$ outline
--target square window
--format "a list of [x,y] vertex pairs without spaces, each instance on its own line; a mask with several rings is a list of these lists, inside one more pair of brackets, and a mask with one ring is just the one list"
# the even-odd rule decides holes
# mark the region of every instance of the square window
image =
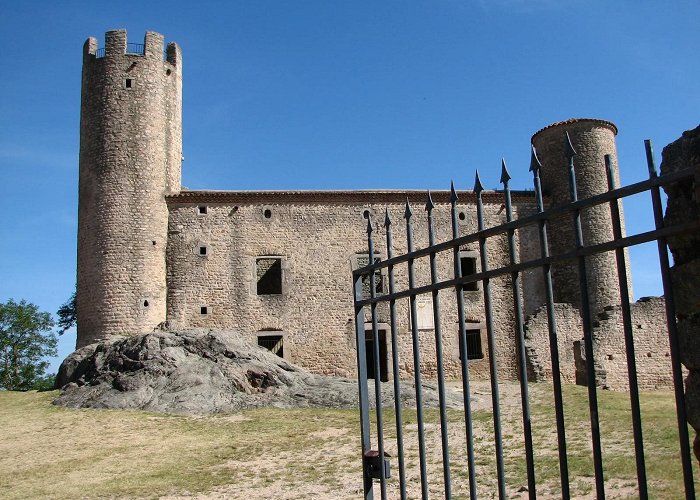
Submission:
[[199,249],[199,255],[202,256],[206,256],[207,254],[207,247],[205,246],[200,246]]
[[[483,359],[484,357],[481,339],[481,329],[468,329],[465,330],[466,336],[467,358],[469,360]],[[460,349],[459,356],[460,362],[463,358],[462,347],[460,342]]]
[[[375,280],[375,297],[384,294],[384,277],[381,270],[376,270],[374,274]],[[355,254],[353,261],[353,270],[361,268],[369,265],[369,259],[368,254]],[[371,298],[371,277],[368,275],[362,275],[362,298],[367,299]],[[374,263],[377,263],[381,261],[381,257],[377,254],[374,255]]]
[[207,214],[207,208],[209,208],[205,205],[201,205],[197,207],[198,214],[203,215]]
[[278,295],[282,294],[282,258],[278,257],[261,257],[256,260],[257,295]]
[[209,313],[208,306],[201,306],[200,309],[200,314],[203,315],[208,315]]
[[284,358],[284,340],[282,335],[259,335],[257,339],[258,341],[258,345],[267,349],[278,356]]

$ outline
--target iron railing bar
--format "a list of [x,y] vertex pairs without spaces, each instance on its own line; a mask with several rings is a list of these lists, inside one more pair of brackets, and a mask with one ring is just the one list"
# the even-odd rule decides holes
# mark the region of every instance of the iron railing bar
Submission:
[[[501,235],[512,229],[517,229],[537,223],[544,219],[552,219],[583,208],[588,208],[621,198],[644,192],[655,186],[663,186],[683,180],[694,176],[694,169],[688,168],[652,179],[643,181],[611,191],[607,191],[589,198],[565,205],[551,208],[543,212],[533,214],[496,226],[480,231],[451,240],[439,243],[433,248],[428,247],[420,249],[376,263],[369,265],[365,268],[354,270],[354,275],[365,270],[378,269],[406,262],[410,259],[415,259],[427,256],[432,252],[439,253],[450,249],[454,246],[459,246],[470,243],[476,242],[481,238],[487,238]],[[596,203],[588,203],[592,201]]]
[[[529,404],[528,382],[525,347],[523,312],[522,308],[521,283],[520,272],[515,271],[511,273],[511,284],[514,308],[517,360],[520,385],[522,416],[529,498],[533,500],[537,498],[536,487],[534,457],[532,434],[532,423]],[[509,186],[510,175],[503,160],[501,180],[504,186],[506,214],[506,222],[513,221],[512,201]],[[508,243],[509,257],[511,265],[517,264],[515,237],[515,230],[508,230]]]
[[[422,386],[420,364],[420,356],[419,333],[417,319],[417,307],[415,294],[408,294],[409,298],[411,315],[411,329],[414,367],[414,381],[416,397],[416,408],[419,454],[420,475],[421,483],[421,496],[423,500],[427,500],[429,496],[427,469],[423,405],[422,394]],[[413,242],[412,213],[408,200],[407,199],[405,212],[406,226],[407,250],[409,254],[413,252]],[[414,259],[407,261],[409,284],[409,288],[415,288],[415,274]]]
[[[588,395],[594,470],[596,489],[596,497],[600,500],[604,500],[605,496],[601,441],[594,358],[592,313],[588,291],[588,281],[585,255],[580,255],[578,259],[578,274],[580,286],[580,310],[583,326],[583,335],[585,354],[586,380]],[[572,204],[578,200],[574,158],[576,153],[571,143],[568,132],[565,132],[565,155],[568,161],[568,171],[570,198]],[[572,212],[576,248],[582,248],[584,244],[582,229],[580,208]]]
[[[560,366],[556,316],[554,306],[554,299],[551,268],[551,264],[545,264],[542,268],[545,292],[550,354],[552,371],[553,393],[554,397],[560,474],[562,498],[570,499],[570,489],[566,440],[566,434]],[[538,212],[544,212],[544,207],[540,177],[539,173],[541,168],[534,146],[532,146],[531,161],[530,169],[533,173],[533,179],[537,208]],[[539,224],[540,255],[544,258],[549,257],[549,251],[547,227],[547,219],[542,219]]]
[[[490,280],[487,276],[483,281],[484,308],[486,323],[489,363],[491,394],[493,417],[494,439],[496,459],[496,466],[498,482],[499,500],[507,499],[504,468],[499,389],[498,380],[498,371],[496,355],[495,329],[493,322],[493,315],[490,284]],[[475,186],[478,230],[482,233],[485,227],[483,204],[481,194],[482,188],[477,171]],[[479,248],[482,270],[482,274],[488,275],[488,255],[486,238],[480,238],[479,243]]]
[[[384,452],[383,427],[383,412],[381,382],[381,375],[380,352],[377,315],[377,308],[378,304],[376,302],[371,304],[371,318],[373,349],[375,398],[376,402],[375,408],[377,427],[377,437],[379,462],[381,500],[387,500],[387,494]],[[368,248],[368,262],[374,261],[374,249],[372,219],[368,216],[367,234]],[[376,272],[370,273],[370,298],[376,297]]]
[[[648,493],[643,442],[643,437],[636,362],[630,305],[630,297],[627,276],[627,269],[626,258],[623,248],[616,248],[615,253],[619,285],[621,297],[621,306],[626,352],[633,430],[637,475],[640,500],[648,499]],[[613,235],[614,239],[622,238],[622,222],[619,204],[619,200],[610,200],[610,207]],[[604,159],[609,190],[615,189],[615,180],[610,155],[605,155]]]
[[[693,478],[685,400],[678,334],[676,320],[676,314],[668,253],[667,239],[663,237],[657,240],[665,302],[671,360],[679,435],[682,466],[687,499],[694,499],[695,495]],[[656,228],[663,227],[663,210],[661,202],[660,189],[656,186],[650,190],[654,215]],[[651,178],[657,177],[657,173],[650,139],[645,141],[645,147],[649,174]]]
[[486,279],[499,277],[517,271],[523,271],[528,269],[541,267],[581,257],[614,250],[618,248],[625,248],[654,241],[661,237],[668,237],[700,229],[700,221],[696,221],[653,230],[613,241],[606,242],[573,250],[562,254],[521,262],[515,265],[509,265],[485,272],[477,273],[457,279],[444,280],[434,285],[426,285],[419,287],[406,289],[390,294],[386,294],[370,299],[360,300],[359,305],[368,305],[373,302],[385,302],[392,299],[397,299],[431,292],[435,289],[444,289],[481,281]]
[[[473,422],[471,408],[471,395],[469,371],[469,351],[466,338],[464,297],[462,287],[458,285],[455,289],[458,313],[459,348],[461,355],[460,364],[462,380],[464,415],[467,452],[467,459],[470,499],[476,500],[477,496],[473,434]],[[453,238],[457,238],[459,234],[456,204],[458,200],[454,185],[451,185],[451,228]],[[462,273],[459,247],[453,247],[453,269],[455,278],[461,277]]]
[[[396,312],[396,300],[390,300],[390,320],[392,351],[392,364],[393,378],[397,449],[399,468],[399,475],[400,497],[403,500],[407,499],[405,471],[405,459],[403,441],[403,433],[401,395],[400,376],[399,348],[397,331]],[[387,257],[391,258],[393,254],[393,247],[392,226],[391,221],[387,210],[385,221],[387,253]],[[394,293],[395,288],[394,267],[390,266],[388,269],[389,293]]]
[[[451,484],[449,450],[448,423],[445,396],[445,375],[444,368],[439,291],[438,289],[432,291],[432,296],[436,360],[440,421],[443,472],[444,484],[444,495],[446,500],[451,500]],[[428,216],[428,231],[429,247],[435,247],[434,223],[432,213],[434,206],[429,191],[426,209]],[[429,257],[430,267],[431,283],[438,282],[436,254],[432,252]]]
[[358,303],[362,296],[362,276],[356,276],[353,283],[354,293],[356,334],[356,344],[358,375],[359,400],[360,412],[360,428],[362,451],[363,477],[363,488],[365,500],[373,500],[373,483],[365,456],[371,450],[370,435],[370,426],[369,407],[368,384],[366,363],[365,340],[365,328],[364,307]]

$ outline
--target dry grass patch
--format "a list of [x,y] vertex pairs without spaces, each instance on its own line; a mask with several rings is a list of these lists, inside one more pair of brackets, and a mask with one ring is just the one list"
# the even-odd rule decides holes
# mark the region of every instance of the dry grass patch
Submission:
[[[67,409],[50,405],[57,393],[0,393],[0,492],[7,498],[73,498],[118,497],[141,498],[273,498],[277,499],[322,498],[361,498],[358,411],[352,410],[298,409],[257,409],[234,414],[197,417],[162,415],[139,411]],[[682,483],[674,405],[672,393],[643,393],[642,399],[646,461],[651,495],[655,498],[682,498]],[[610,498],[636,497],[636,477],[628,394],[599,391],[599,400],[607,493]],[[571,386],[565,388],[567,443],[572,494],[576,498],[590,498],[595,493],[586,388]],[[556,431],[551,386],[537,383],[530,387],[538,496],[542,498],[560,498]],[[517,490],[527,484],[518,385],[505,384],[501,390],[505,471],[509,497],[518,498],[528,494]],[[489,398],[482,398],[472,412],[479,497],[490,498],[496,494],[495,450]],[[468,497],[465,430],[462,411],[449,411],[449,439],[454,498]],[[442,497],[443,481],[438,410],[425,411],[428,473],[431,496]],[[415,410],[406,409],[403,414],[409,497],[421,495]],[[398,497],[398,475],[393,411],[384,410],[387,451],[392,455],[393,478],[389,481],[390,498]],[[475,387],[483,394],[487,383]]]

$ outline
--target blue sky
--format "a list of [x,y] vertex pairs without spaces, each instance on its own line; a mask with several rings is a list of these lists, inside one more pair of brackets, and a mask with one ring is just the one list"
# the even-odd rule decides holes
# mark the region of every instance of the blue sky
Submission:
[[[700,123],[700,67],[696,62],[700,47],[700,5],[697,1],[523,0],[339,1],[138,2],[16,1],[0,0],[0,210],[0,301],[24,298],[53,313],[71,295],[75,280],[81,50],[87,36],[97,36],[101,47],[106,30],[125,27],[131,42],[141,43],[146,30],[158,31],[182,46],[184,65],[183,129],[184,143],[183,185],[195,189],[447,188],[452,179],[460,189],[470,187],[477,167],[486,187],[497,188],[501,156],[507,159],[516,188],[529,188],[529,139],[540,127],[571,117],[607,118],[619,126],[618,155],[624,184],[645,178],[643,139],[652,138],[659,158],[662,147]],[[661,293],[653,246],[632,251],[636,297]],[[625,204],[629,232],[651,227],[647,199]],[[69,331],[60,341],[61,358],[72,350],[76,335]]]

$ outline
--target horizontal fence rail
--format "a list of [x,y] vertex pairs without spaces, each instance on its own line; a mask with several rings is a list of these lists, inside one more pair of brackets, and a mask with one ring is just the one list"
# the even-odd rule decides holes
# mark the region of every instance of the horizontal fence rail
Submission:
[[[378,480],[381,499],[389,498],[391,489],[403,499],[410,497],[407,469],[417,457],[418,476],[411,481],[420,483],[420,498],[428,498],[431,490],[439,489],[446,499],[456,495],[477,498],[481,480],[474,467],[478,460],[475,444],[469,357],[484,357],[479,339],[467,331],[465,290],[478,289],[482,298],[491,399],[495,486],[499,499],[508,497],[507,471],[510,464],[505,460],[494,303],[494,279],[505,280],[511,292],[513,330],[510,336],[519,385],[523,438],[523,462],[528,484],[520,489],[535,499],[540,485],[536,476],[539,444],[533,437],[528,378],[528,356],[525,349],[525,315],[523,309],[523,273],[540,270],[549,344],[560,494],[563,499],[571,497],[571,478],[558,341],[560,334],[555,307],[556,282],[551,271],[565,264],[577,270],[580,298],[579,312],[581,321],[595,494],[597,498],[606,498],[605,455],[602,445],[595,345],[593,335],[595,314],[588,275],[589,258],[608,252],[614,257],[630,397],[630,409],[637,480],[635,496],[649,497],[630,295],[625,249],[642,243],[657,242],[663,286],[678,430],[680,463],[686,498],[695,498],[692,466],[667,242],[667,238],[700,230],[700,220],[664,227],[660,187],[700,179],[697,169],[689,168],[661,176],[657,174],[650,142],[646,142],[649,179],[619,188],[610,156],[604,158],[608,191],[583,199],[577,199],[575,150],[567,133],[564,138],[569,181],[570,203],[545,209],[540,178],[541,165],[533,145],[530,165],[534,185],[533,200],[536,210],[530,215],[514,218],[508,170],[503,160],[501,177],[505,223],[486,228],[481,182],[477,171],[474,186],[477,231],[464,235],[459,234],[456,190],[451,186],[450,208],[451,240],[435,242],[434,204],[428,191],[426,201],[428,246],[418,249],[414,247],[414,215],[407,199],[404,209],[406,253],[394,256],[394,222],[387,208],[383,223],[386,240],[386,259],[367,259],[368,265],[353,270],[355,320],[364,488],[364,498],[374,498],[374,483]],[[439,291],[453,290],[459,349],[459,371],[463,401],[464,455],[450,455],[451,443],[457,438],[451,431],[447,402],[441,302],[448,298]],[[426,338],[419,327],[417,301],[423,294],[431,299],[433,319],[430,349],[435,349],[433,372],[437,381],[441,479],[437,480],[429,471],[428,418],[425,412],[422,369]],[[402,348],[411,352],[418,457],[408,456],[405,444],[405,410],[401,403],[402,386],[399,334],[397,324],[397,303],[408,300],[410,344]],[[390,488],[392,478],[385,436],[387,424],[381,402],[383,387],[380,380],[379,306],[387,307],[390,327],[385,336],[392,355],[394,438],[398,462],[398,483]],[[642,193],[650,193],[655,223],[653,230],[625,236],[621,212],[621,200]],[[599,206],[608,211],[612,237],[608,241],[586,244],[582,223],[588,211]],[[573,236],[571,248],[552,254],[550,240],[553,221],[560,227],[566,219]],[[539,246],[539,256],[519,261],[517,234],[532,227]],[[477,244],[481,268],[465,276],[461,267],[460,249]],[[467,466],[468,491],[453,491],[453,469],[455,462]],[[377,256],[375,237],[377,226],[369,215],[367,226],[368,256]],[[373,361],[375,424],[371,422],[367,359]],[[490,262],[489,243],[497,239],[507,257],[495,266]],[[430,268],[430,281],[426,284],[417,285],[416,266],[423,259]],[[436,259],[442,254],[451,257],[452,275],[440,277]],[[376,284],[386,272],[388,291]],[[374,349],[369,359],[365,346]]]

